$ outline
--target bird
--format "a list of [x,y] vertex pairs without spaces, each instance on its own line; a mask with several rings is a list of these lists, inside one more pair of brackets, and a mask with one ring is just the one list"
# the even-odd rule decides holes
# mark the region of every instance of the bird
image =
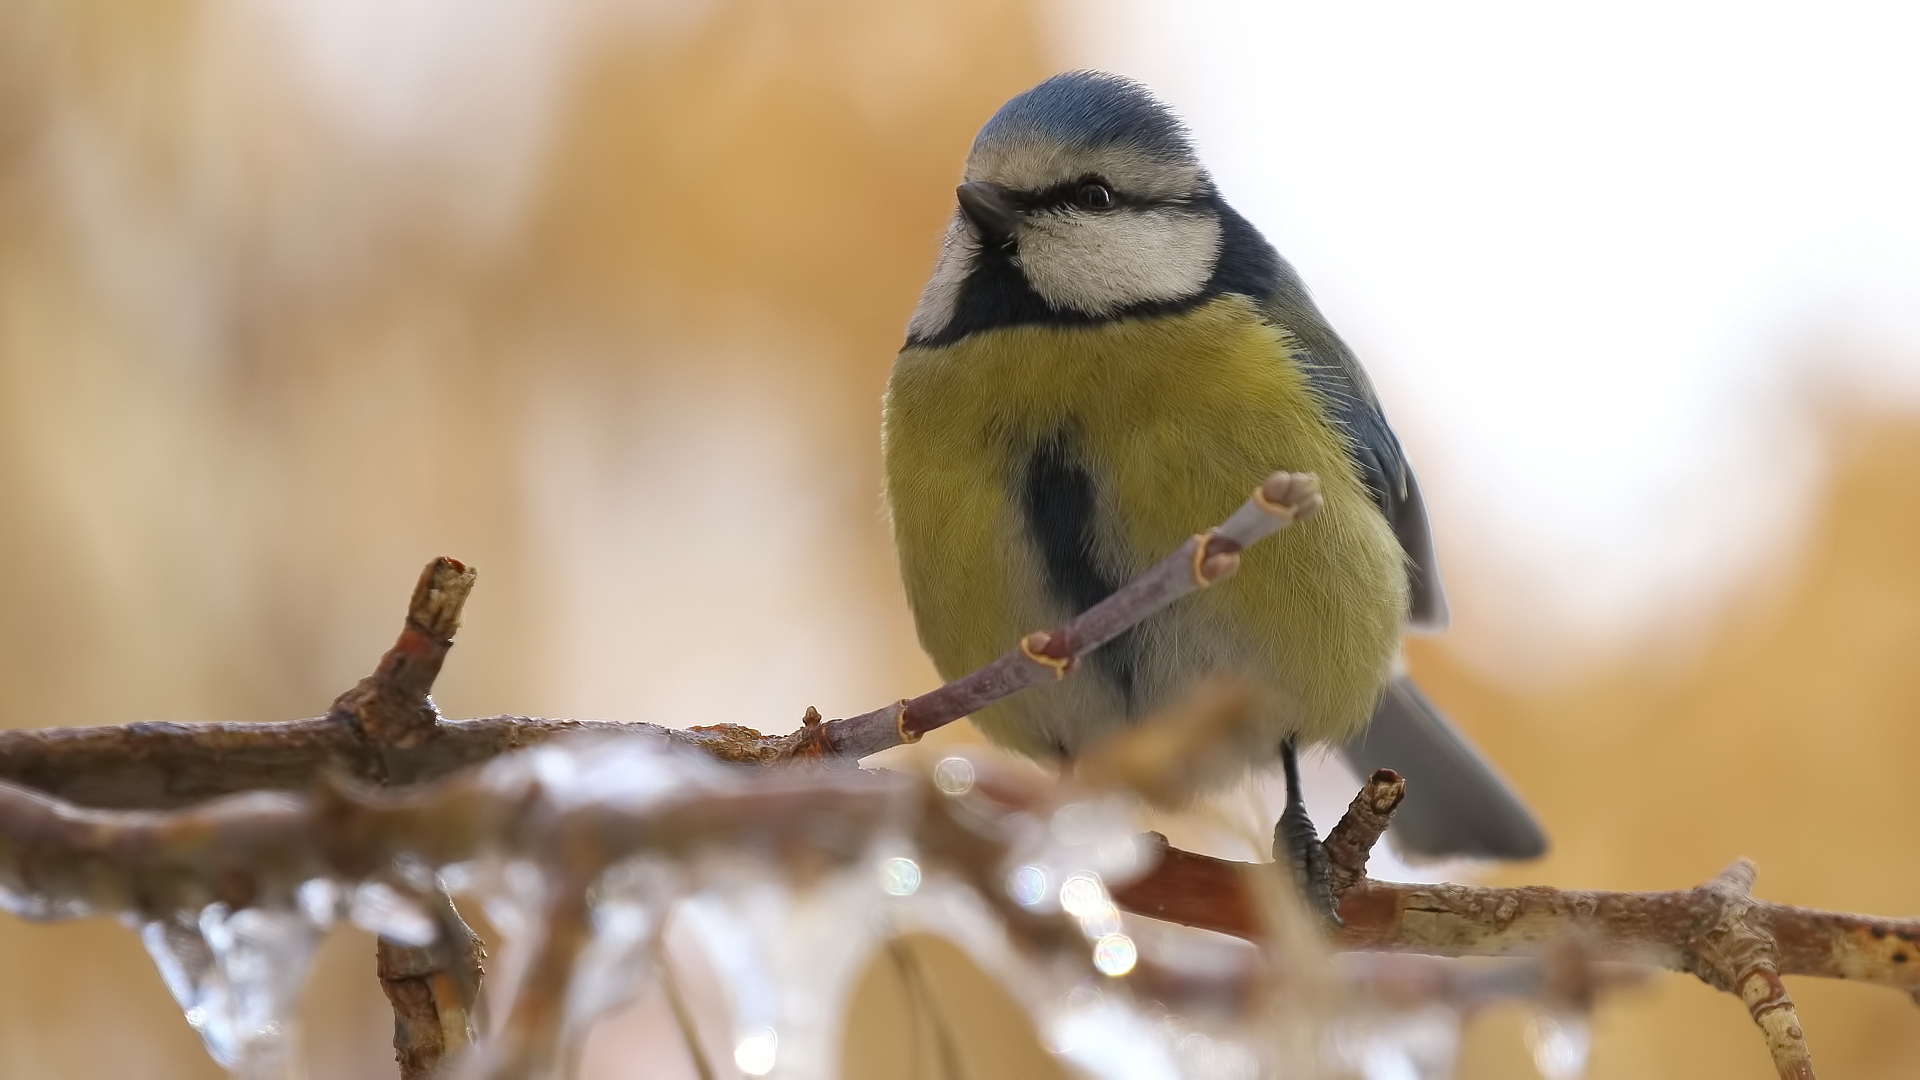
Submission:
[[1327,915],[1323,856],[1299,790],[1297,747],[1332,742],[1361,776],[1389,766],[1409,779],[1391,838],[1410,857],[1532,858],[1544,852],[1545,834],[1515,792],[1412,682],[1399,658],[1405,632],[1442,630],[1450,618],[1422,493],[1364,368],[1318,310],[1292,266],[1220,193],[1184,122],[1144,84],[1116,73],[1072,70],[1012,97],[980,128],[967,156],[949,224],[887,381],[882,410],[883,485],[905,592],[921,645],[947,680],[986,664],[1031,630],[1056,624],[1097,603],[1203,527],[1222,518],[1276,469],[1315,474],[1325,501],[1319,514],[1245,553],[1235,578],[1157,613],[1090,656],[1081,674],[1005,699],[972,717],[989,740],[1031,757],[1066,764],[1100,739],[1172,705],[1206,679],[1230,675],[1260,689],[1262,706],[1244,749],[1248,771],[1283,764],[1289,799],[1274,841]]

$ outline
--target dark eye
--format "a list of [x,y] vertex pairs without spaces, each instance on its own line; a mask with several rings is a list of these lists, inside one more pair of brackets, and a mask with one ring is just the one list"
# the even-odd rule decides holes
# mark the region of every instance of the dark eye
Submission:
[[1098,183],[1088,183],[1081,186],[1076,193],[1076,201],[1079,206],[1087,210],[1102,211],[1111,209],[1114,204],[1113,194],[1105,185]]

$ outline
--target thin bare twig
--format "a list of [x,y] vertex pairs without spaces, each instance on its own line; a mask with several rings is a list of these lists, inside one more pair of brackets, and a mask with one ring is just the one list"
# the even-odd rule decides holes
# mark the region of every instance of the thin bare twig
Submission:
[[1225,579],[1238,568],[1240,551],[1317,512],[1322,502],[1317,477],[1283,472],[1272,475],[1229,518],[1207,533],[1196,535],[1130,583],[1057,629],[1031,633],[1014,648],[986,666],[920,696],[860,715],[823,724],[822,736],[838,754],[863,757],[900,744],[918,741],[923,735],[1029,687],[1068,676],[1078,660],[1180,598]]
[[731,762],[750,764],[859,758],[909,740],[1032,684],[1064,676],[1079,658],[1178,598],[1232,574],[1242,549],[1317,511],[1321,499],[1313,476],[1278,473],[1219,527],[1188,542],[1120,592],[1059,629],[1036,634],[986,668],[920,697],[855,717],[821,723],[815,711],[796,732],[770,736],[736,724],[674,730],[654,725],[505,716],[466,720],[439,719],[426,696],[452,639],[473,572],[452,559],[437,560],[425,570],[400,638],[372,676],[342,696],[326,717],[286,722],[202,724],[148,723],[96,728],[30,729],[0,732],[0,778],[79,803],[104,808],[167,809],[243,791],[304,791],[327,769],[384,785],[427,782],[509,751],[579,730],[644,729]]
[[1387,830],[1392,815],[1404,798],[1407,782],[1390,769],[1380,769],[1373,773],[1337,824],[1328,832],[1324,845],[1329,861],[1332,892],[1336,902],[1365,878],[1366,865],[1373,847]]

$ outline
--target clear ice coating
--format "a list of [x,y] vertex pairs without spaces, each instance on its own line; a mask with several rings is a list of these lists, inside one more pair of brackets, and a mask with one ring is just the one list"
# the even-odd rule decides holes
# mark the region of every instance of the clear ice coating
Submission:
[[888,855],[799,883],[746,869],[722,873],[679,905],[675,918],[698,943],[725,988],[733,1014],[734,1063],[749,1076],[777,1076],[785,1080],[829,1080],[838,1075],[838,1046],[843,1004],[864,963],[881,941],[876,908],[887,902],[912,902],[887,893],[882,868],[895,857]]
[[424,946],[432,943],[438,934],[436,924],[417,904],[383,882],[374,881],[361,884],[352,890],[348,904],[348,917],[355,926],[403,945]]
[[576,961],[567,997],[565,1027],[571,1037],[582,1037],[594,1021],[620,1007],[639,993],[653,972],[653,950],[667,911],[681,888],[681,873],[670,863],[639,858],[610,867],[594,890],[590,912],[592,935]]
[[672,798],[704,790],[740,787],[741,778],[707,755],[675,746],[662,739],[642,736],[603,735],[554,741],[495,759],[482,769],[482,783],[498,791],[511,791],[537,785],[542,800],[552,809],[561,812],[589,807],[635,812],[644,811]]
[[[1246,1080],[1307,1072],[1375,1080],[1446,1080],[1455,1065],[1462,1015],[1458,1002],[1384,1004],[1359,991],[1326,1006],[1325,1026],[1310,1028],[1304,1057],[1275,1029],[1270,990],[1181,1012],[1136,998],[1132,988],[1143,967],[1216,986],[1255,984],[1260,953],[1248,945],[1181,946],[1158,925],[1121,915],[1111,892],[1148,868],[1130,801],[1117,795],[1087,796],[1049,810],[986,811],[976,764],[950,756],[931,770],[931,788],[1000,847],[997,865],[944,864],[940,847],[918,847],[916,794],[847,838],[770,843],[725,832],[715,842],[654,844],[604,867],[585,892],[585,939],[555,934],[565,950],[564,998],[535,1011],[558,1018],[548,1044],[506,1052],[511,1014],[560,911],[580,930],[579,848],[555,840],[570,815],[591,810],[598,830],[620,813],[636,815],[632,829],[653,828],[646,815],[666,805],[757,790],[761,776],[648,737],[555,741],[490,763],[479,774],[480,787],[516,807],[515,829],[463,862],[435,866],[402,852],[377,880],[282,883],[278,901],[236,911],[221,903],[159,916],[127,916],[211,1057],[243,1080],[287,1076],[295,1001],[321,936],[343,919],[408,945],[432,942],[437,923],[413,896],[437,889],[478,899],[499,935],[486,988],[495,1024],[457,1074],[494,1080],[559,1077],[594,1023],[639,995],[657,975],[664,933],[698,948],[725,992],[732,1069],[745,1076],[821,1080],[837,1076],[848,994],[861,971],[903,934],[934,934],[955,944],[1025,1007],[1043,1041],[1074,1074],[1092,1080]],[[1545,1080],[1578,1080],[1591,1041],[1585,1016],[1540,1012],[1528,1037]],[[35,919],[93,915],[93,909],[0,880],[0,908]]]
[[1334,1064],[1367,1080],[1445,1080],[1452,1076],[1457,1057],[1463,1018],[1459,1010],[1447,1004],[1436,1003],[1416,1008],[1371,1013],[1344,1019],[1329,1038],[1329,1057]]
[[43,892],[24,888],[16,888],[0,881],[0,910],[23,919],[35,921],[59,921],[89,917],[97,913],[92,905],[80,900],[50,896]]
[[223,902],[146,921],[131,919],[171,994],[215,1061],[243,1080],[265,1080],[287,1074],[295,1004],[314,952],[326,927],[332,922],[332,904],[318,902],[308,882],[294,907],[251,907],[232,912]]
[[1061,1005],[1045,1023],[1042,1038],[1050,1051],[1083,1073],[1104,1080],[1179,1080],[1183,1076],[1177,1057],[1150,1021],[1136,1009],[1114,996],[1089,991]]
[[1528,1028],[1527,1039],[1537,1070],[1545,1080],[1576,1080],[1584,1075],[1591,1048],[1591,1030],[1588,1018],[1583,1014],[1544,1010],[1535,1013]]

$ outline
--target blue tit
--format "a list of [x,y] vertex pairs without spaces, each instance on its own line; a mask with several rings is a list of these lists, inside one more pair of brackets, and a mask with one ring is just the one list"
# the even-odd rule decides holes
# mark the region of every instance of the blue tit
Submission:
[[1029,631],[1057,624],[1105,597],[1207,524],[1222,519],[1274,470],[1316,473],[1325,499],[1319,515],[1248,551],[1231,582],[1181,601],[1095,653],[1077,676],[1015,696],[973,717],[989,739],[1031,756],[1065,761],[1102,736],[1176,701],[1208,675],[1236,675],[1261,689],[1261,718],[1246,750],[1251,768],[1297,743],[1337,743],[1359,771],[1390,766],[1410,778],[1396,843],[1413,855],[1537,856],[1545,840],[1524,805],[1396,667],[1403,629],[1443,627],[1448,614],[1420,490],[1364,370],[1319,313],[1291,266],[1218,192],[1180,120],[1142,84],[1109,73],[1077,72],[1056,76],[1009,100],[978,133],[967,159],[955,211],[886,388],[883,428],[886,494],[906,591],[922,645],[947,679],[987,663]]

